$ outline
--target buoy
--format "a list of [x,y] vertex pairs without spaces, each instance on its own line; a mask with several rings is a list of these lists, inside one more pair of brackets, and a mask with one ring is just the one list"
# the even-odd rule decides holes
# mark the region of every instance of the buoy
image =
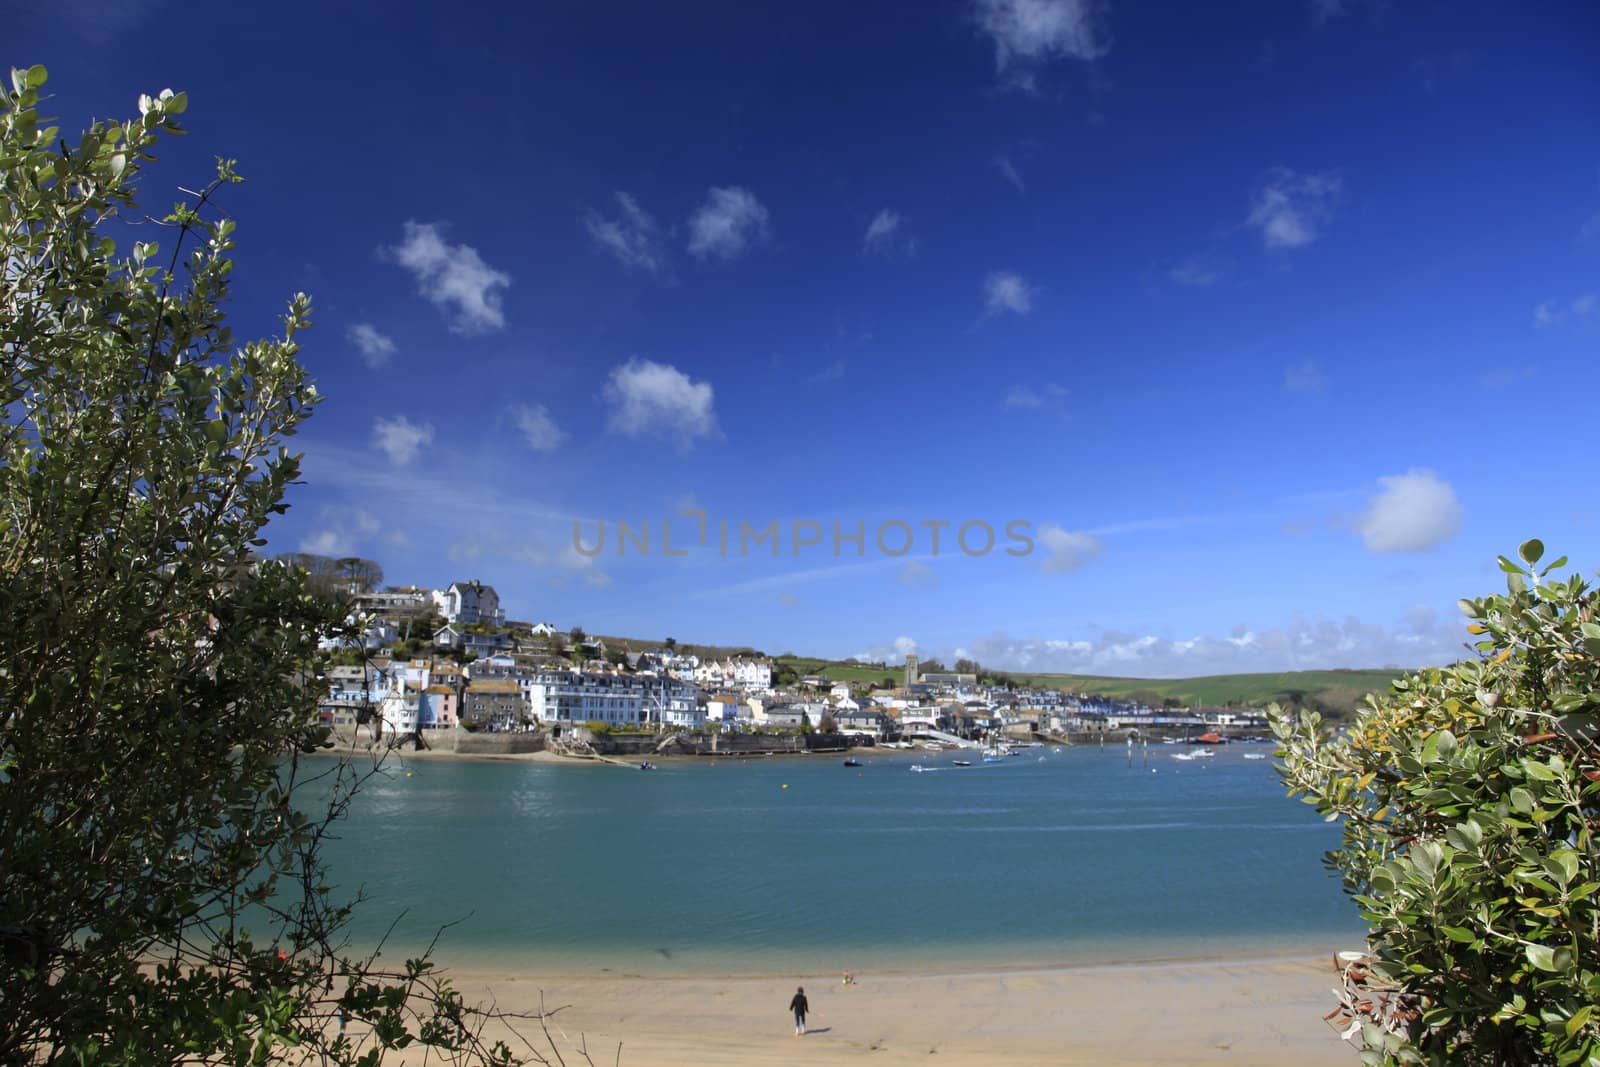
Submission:
[[782,789],[787,790],[790,786],[786,783],[782,784]]
[[413,776],[413,772],[407,771],[405,776],[409,778]]

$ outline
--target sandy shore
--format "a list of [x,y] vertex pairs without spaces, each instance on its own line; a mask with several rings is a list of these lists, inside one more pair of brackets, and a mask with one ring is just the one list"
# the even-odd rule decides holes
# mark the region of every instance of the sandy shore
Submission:
[[[634,1067],[870,1062],[957,1065],[1135,1064],[1352,1065],[1358,1058],[1320,1018],[1332,1007],[1332,972],[1327,959],[1224,960],[1044,969],[859,974],[857,984],[845,988],[840,975],[734,976],[537,975],[451,969],[452,980],[469,1001],[494,1002],[505,1012],[560,1008],[550,1025],[569,1064],[582,1039],[596,1064],[620,1063]],[[797,1039],[786,1007],[798,983],[805,986],[811,1006],[810,1033]],[[518,1026],[548,1055],[536,1022]]]

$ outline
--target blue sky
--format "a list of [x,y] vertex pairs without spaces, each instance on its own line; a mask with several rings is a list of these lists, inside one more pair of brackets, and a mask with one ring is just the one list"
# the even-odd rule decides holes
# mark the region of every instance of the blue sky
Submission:
[[[1466,639],[1453,602],[1497,588],[1493,557],[1536,535],[1588,573],[1600,564],[1600,484],[1593,426],[1600,334],[1600,14],[1593,6],[1300,0],[1210,5],[1044,0],[939,0],[916,4],[184,4],[72,0],[7,15],[12,65],[45,63],[63,127],[132,114],[139,92],[187,90],[189,136],[168,143],[146,179],[145,205],[162,210],[223,153],[250,179],[224,201],[239,224],[236,329],[263,334],[292,291],[309,291],[318,309],[304,355],[327,399],[302,437],[306,476],[270,547],[375,557],[395,583],[492,582],[512,615],[602,632],[838,656],[971,655],[992,666],[1142,675],[1445,662]],[[650,551],[617,553],[617,522],[651,525]],[[739,526],[775,523],[779,538],[740,550]]]

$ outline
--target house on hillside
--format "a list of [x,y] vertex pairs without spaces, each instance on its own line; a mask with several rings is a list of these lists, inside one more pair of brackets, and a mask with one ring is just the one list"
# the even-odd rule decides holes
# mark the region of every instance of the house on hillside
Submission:
[[433,594],[439,613],[443,615],[448,623],[469,626],[480,622],[496,626],[504,625],[505,619],[498,595],[492,586],[487,585],[475,580],[452,583],[447,589]]

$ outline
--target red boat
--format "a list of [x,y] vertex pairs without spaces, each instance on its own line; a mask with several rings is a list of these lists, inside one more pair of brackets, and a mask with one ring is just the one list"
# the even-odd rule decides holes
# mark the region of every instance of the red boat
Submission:
[[1220,745],[1226,743],[1225,739],[1215,732],[1207,732],[1190,741],[1191,744],[1199,744]]

